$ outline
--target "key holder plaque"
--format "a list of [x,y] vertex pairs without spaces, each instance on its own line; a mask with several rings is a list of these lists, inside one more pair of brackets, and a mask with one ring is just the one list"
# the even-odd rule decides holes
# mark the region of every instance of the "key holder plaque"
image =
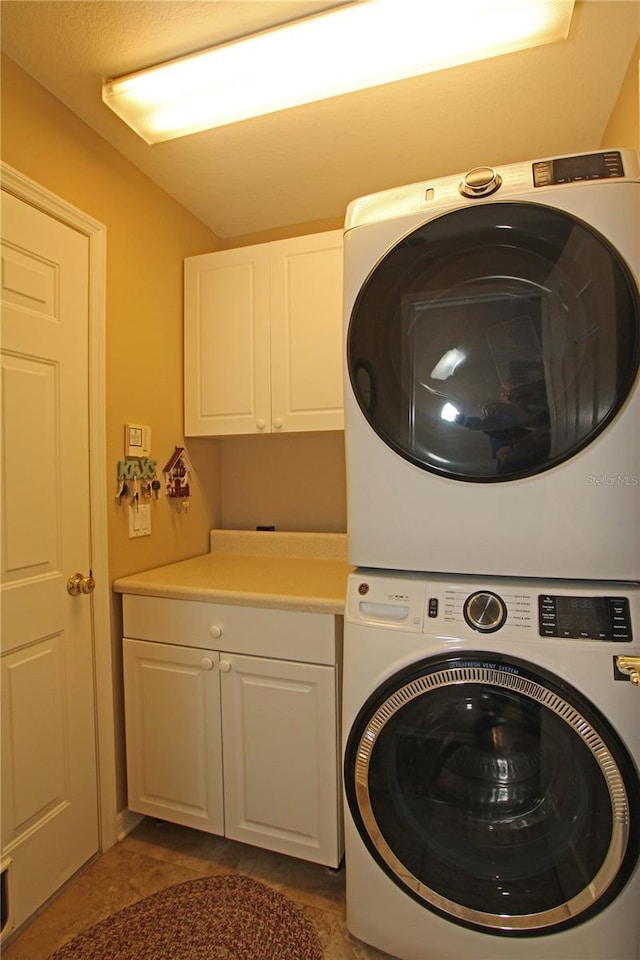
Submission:
[[157,497],[157,493],[160,488],[156,470],[157,460],[143,457],[141,458],[127,458],[118,462],[116,499],[121,502],[123,497],[129,496],[133,497],[141,489],[155,492]]

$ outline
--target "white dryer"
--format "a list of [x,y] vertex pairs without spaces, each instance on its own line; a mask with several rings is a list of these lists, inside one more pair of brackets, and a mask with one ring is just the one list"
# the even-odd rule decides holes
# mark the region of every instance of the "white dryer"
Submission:
[[540,160],[419,183],[355,200],[349,207],[345,223],[346,447],[350,560],[354,565],[405,570],[540,577],[640,580],[640,154],[622,149]]
[[404,960],[638,960],[640,953],[640,682],[640,626],[640,585],[505,579],[428,577],[360,569],[349,577],[345,620],[343,714],[346,841],[347,923],[355,937]]

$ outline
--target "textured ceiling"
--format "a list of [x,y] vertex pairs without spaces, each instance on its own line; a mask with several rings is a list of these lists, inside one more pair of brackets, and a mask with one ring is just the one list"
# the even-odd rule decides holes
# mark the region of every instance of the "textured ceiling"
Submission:
[[146,145],[101,102],[101,81],[340,4],[335,1],[289,0],[107,0],[1,0],[1,48],[8,55],[140,169],[224,239],[297,223],[342,217],[349,200],[370,192],[479,166],[598,148],[640,32],[640,3],[633,0],[577,0],[570,36],[566,41],[297,108],[153,146]]

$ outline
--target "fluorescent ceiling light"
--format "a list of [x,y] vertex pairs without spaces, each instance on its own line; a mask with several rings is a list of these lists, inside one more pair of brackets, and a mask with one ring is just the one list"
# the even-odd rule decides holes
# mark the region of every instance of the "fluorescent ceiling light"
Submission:
[[149,144],[151,144],[331,97],[566,38],[575,0],[362,0],[328,12],[103,83],[103,101]]
[[466,354],[457,348],[454,348],[447,351],[439,361],[431,372],[431,378],[438,380],[445,380],[452,376],[456,369],[466,358]]
[[448,422],[454,422],[459,415],[460,417],[460,411],[454,405],[447,401],[442,408],[440,415],[442,419]]

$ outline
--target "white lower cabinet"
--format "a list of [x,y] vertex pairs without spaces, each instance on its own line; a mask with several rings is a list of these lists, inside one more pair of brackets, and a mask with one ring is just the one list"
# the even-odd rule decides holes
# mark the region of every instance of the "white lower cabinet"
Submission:
[[[341,618],[323,615],[124,595],[125,635],[123,643],[128,790],[131,810],[330,866],[338,866],[343,852],[338,732],[338,660]],[[295,636],[302,660],[288,660]],[[221,646],[212,650],[214,637]]]
[[240,656],[224,656],[222,663],[230,663],[230,672],[221,674],[222,716],[224,748],[223,765],[225,792],[225,833],[227,837],[316,861],[337,863],[335,811],[338,785],[336,755],[335,671],[332,667]]
[[191,648],[125,638],[123,646],[125,695],[127,770],[129,807],[137,812],[219,834],[224,833],[220,699],[219,677],[214,665],[218,660],[218,655]]

